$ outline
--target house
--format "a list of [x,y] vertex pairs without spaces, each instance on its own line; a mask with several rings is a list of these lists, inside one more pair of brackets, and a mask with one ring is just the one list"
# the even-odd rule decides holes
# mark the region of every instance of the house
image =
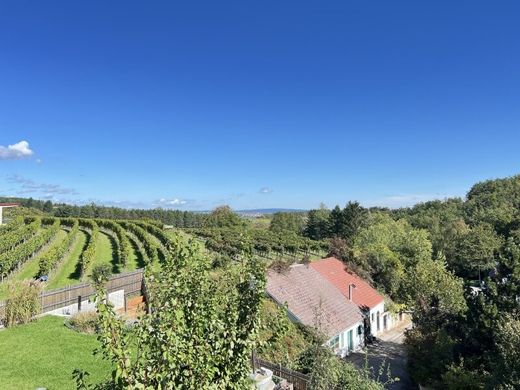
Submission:
[[363,346],[364,342],[364,316],[357,304],[345,298],[340,290],[331,283],[319,272],[309,264],[294,264],[286,270],[278,272],[273,270],[268,271],[267,286],[266,291],[269,296],[281,306],[286,306],[291,320],[316,328],[326,335],[328,344],[337,354],[344,355]]
[[368,332],[375,336],[384,331],[390,329],[396,321],[391,314],[385,311],[385,301],[383,296],[367,282],[355,274],[349,272],[343,262],[333,257],[324,259],[310,263],[310,267],[315,270],[331,284],[337,288],[346,299],[354,303],[362,310],[366,317],[369,327],[366,326]]

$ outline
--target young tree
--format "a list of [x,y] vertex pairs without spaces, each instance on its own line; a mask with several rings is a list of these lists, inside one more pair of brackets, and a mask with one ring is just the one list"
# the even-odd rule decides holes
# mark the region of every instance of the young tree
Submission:
[[[169,244],[172,251],[170,258],[163,264],[160,272],[148,275],[146,281],[150,313],[143,316],[133,332],[124,332],[124,322],[116,317],[110,305],[103,301],[104,291],[98,295],[98,308],[101,332],[99,336],[104,356],[110,360],[114,367],[112,379],[105,385],[112,389],[140,388],[145,389],[199,388],[208,389],[247,389],[251,354],[259,327],[259,314],[265,286],[265,272],[262,266],[252,259],[240,267],[228,270],[223,278],[217,279],[210,275],[210,263],[196,244],[184,242],[179,237]],[[80,386],[86,386],[84,373],[76,370],[75,376]],[[134,357],[129,347],[133,343],[137,352]]]

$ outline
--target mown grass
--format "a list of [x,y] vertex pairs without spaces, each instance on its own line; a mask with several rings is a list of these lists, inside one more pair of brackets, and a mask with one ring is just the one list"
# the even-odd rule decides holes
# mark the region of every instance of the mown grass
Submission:
[[89,372],[91,380],[98,382],[110,376],[110,368],[108,362],[101,359],[101,356],[94,356],[92,351],[100,345],[95,336],[78,333],[64,326],[64,321],[63,317],[45,316],[32,323],[0,331],[0,388],[7,390],[33,390],[41,386],[50,390],[69,389],[76,389],[75,383],[72,378],[72,373],[75,368],[80,368]]
[[94,260],[90,266],[87,270],[86,275],[90,275],[92,271],[97,265],[104,264],[113,264],[117,261],[117,257],[115,255],[115,248],[109,236],[105,233],[99,232],[97,241],[96,246],[96,254]]
[[51,277],[47,286],[47,290],[59,288],[79,283],[81,281],[79,272],[78,263],[87,242],[87,234],[80,230],[78,234],[71,252],[67,256],[61,263],[55,273]]

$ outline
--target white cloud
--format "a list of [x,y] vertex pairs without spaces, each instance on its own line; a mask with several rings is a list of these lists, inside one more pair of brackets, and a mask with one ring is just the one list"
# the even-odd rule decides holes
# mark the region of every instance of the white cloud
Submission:
[[193,201],[188,199],[174,198],[169,199],[165,198],[160,198],[160,199],[154,202],[152,206],[159,207],[183,207],[193,203]]
[[14,160],[26,158],[31,156],[35,153],[30,149],[28,141],[23,140],[13,145],[9,145],[6,147],[0,145],[0,160]]
[[268,187],[262,187],[259,191],[259,193],[264,194],[268,194],[274,192]]

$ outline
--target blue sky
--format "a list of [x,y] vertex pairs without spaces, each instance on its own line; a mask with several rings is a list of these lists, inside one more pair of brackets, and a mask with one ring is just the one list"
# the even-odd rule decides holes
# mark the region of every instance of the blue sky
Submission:
[[396,207],[430,199],[464,195],[475,181],[520,173],[520,3],[516,1],[303,1],[81,2],[61,1],[27,2],[19,0],[0,2],[0,193],[81,203],[91,201],[125,206],[209,209],[225,202],[238,209],[272,207],[312,208],[323,202],[329,206],[355,199],[364,204]]

